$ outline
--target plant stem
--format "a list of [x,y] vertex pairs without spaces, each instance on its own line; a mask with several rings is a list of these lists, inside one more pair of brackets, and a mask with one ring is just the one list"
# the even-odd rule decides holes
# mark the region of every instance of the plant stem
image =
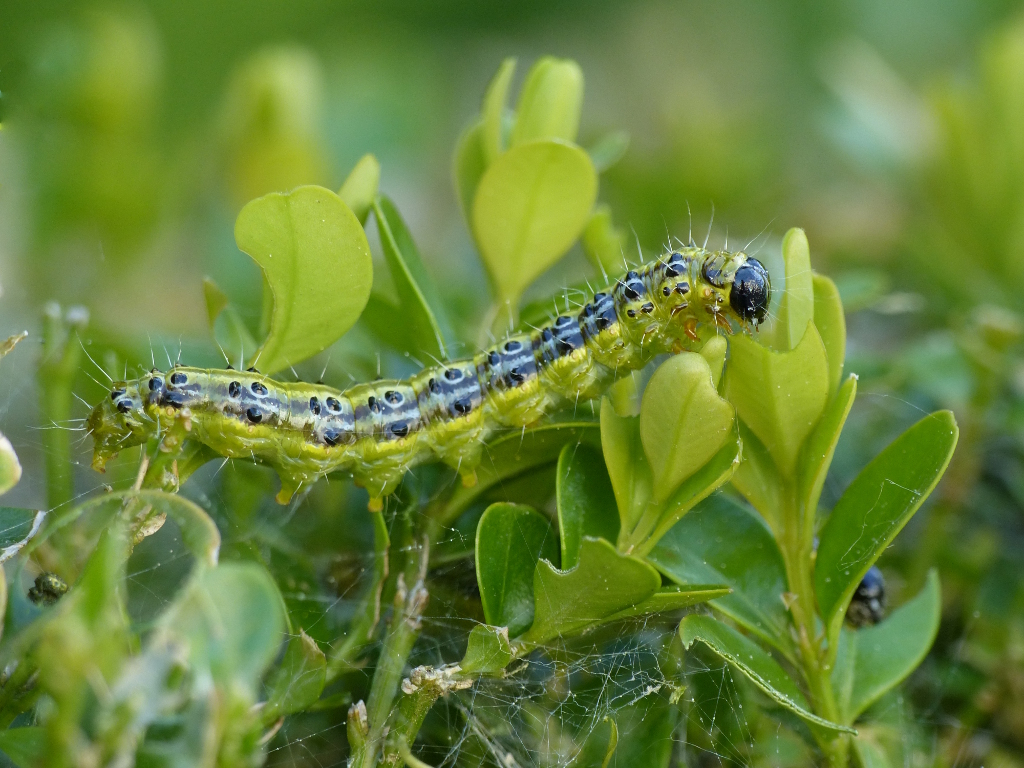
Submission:
[[[796,488],[789,484],[784,494],[786,508],[781,516],[780,547],[784,561],[789,589],[788,603],[797,635],[798,651],[802,670],[810,694],[813,710],[822,717],[833,722],[839,722],[839,713],[832,685],[830,672],[817,637],[815,621],[816,612],[813,582],[813,551],[814,517],[803,509]],[[812,728],[819,745],[833,768],[845,768],[848,763],[849,739],[844,735],[838,735],[816,728]]]
[[[377,763],[387,726],[404,672],[407,659],[419,634],[421,618],[429,596],[424,584],[429,560],[429,542],[424,538],[418,561],[410,557],[404,572],[399,574],[394,604],[395,608],[375,671],[366,707],[368,730],[365,741],[354,750],[350,764],[354,768],[373,768]],[[406,587],[408,581],[414,582],[411,589]]]

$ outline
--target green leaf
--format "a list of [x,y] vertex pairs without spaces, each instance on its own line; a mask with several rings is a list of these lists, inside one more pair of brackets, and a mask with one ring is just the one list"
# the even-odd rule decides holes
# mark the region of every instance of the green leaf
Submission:
[[0,434],[0,494],[6,493],[18,483],[22,474],[22,469],[16,453],[12,445],[6,436]]
[[708,340],[706,344],[700,349],[699,353],[707,362],[711,372],[712,379],[712,383],[716,390],[719,386],[725,363],[728,346],[725,336],[715,336]]
[[483,675],[494,674],[505,668],[510,663],[512,656],[508,628],[485,625],[477,625],[470,632],[467,649],[460,665],[462,672],[467,675]]
[[776,352],[760,345],[748,336],[733,337],[726,386],[726,397],[735,405],[740,417],[765,446],[783,475],[791,478],[796,470],[796,461],[801,447],[820,417],[828,399],[829,377],[825,348],[813,324],[806,324],[803,339],[791,352]]
[[533,579],[534,618],[532,626],[522,639],[527,643],[540,644],[557,637],[575,634],[588,627],[647,600],[660,586],[660,577],[653,567],[636,558],[619,554],[608,541],[587,537],[582,542],[579,562],[574,569],[560,571],[546,558],[537,563]]
[[785,288],[779,308],[776,329],[776,346],[781,350],[791,350],[796,348],[804,336],[808,323],[814,318],[815,302],[812,271],[810,262],[809,247],[806,235],[802,229],[792,227],[784,237],[782,247],[783,257],[785,264]]
[[19,552],[40,530],[48,515],[46,511],[7,507],[0,507],[0,563],[4,562]]
[[209,670],[220,683],[232,681],[245,685],[254,686],[277,654],[285,625],[283,603],[271,578],[264,569],[253,563],[232,563],[202,572],[185,593],[162,617],[159,632],[166,638],[177,638],[186,643],[192,666]]
[[516,59],[511,57],[503,61],[488,87],[484,97],[481,114],[482,125],[481,142],[485,168],[493,163],[505,150],[503,134],[505,114],[509,88],[516,65]]
[[249,330],[227,296],[211,278],[205,276],[203,284],[209,326],[215,342],[220,349],[236,367],[242,368],[246,361],[258,347]]
[[872,740],[866,739],[862,734],[853,740],[853,744],[858,763],[861,768],[891,768],[891,763],[881,745]]
[[601,272],[602,276],[618,274],[624,262],[624,236],[621,230],[614,226],[611,210],[605,203],[596,207],[583,232],[581,242],[584,252],[595,267]]
[[795,683],[775,660],[755,643],[731,627],[705,615],[691,614],[683,619],[678,628],[684,647],[688,648],[696,641],[701,641],[718,655],[738,669],[769,697],[808,722],[825,729],[855,734],[855,729],[831,722],[812,713],[806,699]]
[[808,519],[808,524],[812,524],[816,515],[822,489],[842,431],[856,396],[858,379],[855,375],[851,375],[829,404],[807,441],[800,468],[800,493]]
[[605,621],[613,621],[633,617],[675,611],[722,597],[729,594],[731,588],[722,584],[689,584],[668,586],[660,589],[641,602],[623,609],[606,618]]
[[260,715],[265,724],[273,723],[282,716],[302,711],[317,701],[324,687],[326,679],[326,657],[314,640],[300,630],[299,634],[290,638],[282,661],[272,672],[267,683],[267,701]]
[[0,732],[0,751],[19,768],[40,768],[44,763],[47,751],[47,742],[46,729],[40,726],[32,726],[7,729]]
[[541,140],[514,147],[497,158],[484,173],[477,188],[472,211],[472,227],[479,250],[501,301],[516,303],[523,290],[563,255],[579,237],[590,215],[597,192],[597,175],[587,154],[579,147],[556,140]]
[[403,334],[411,337],[411,343],[418,354],[425,354],[436,359],[447,359],[448,339],[452,336],[439,294],[423,265],[421,257],[405,224],[394,205],[387,197],[379,197],[373,204],[383,250],[399,300],[403,319]]
[[154,511],[166,514],[180,529],[183,543],[201,563],[211,568],[217,566],[221,538],[217,526],[205,511],[193,502],[181,496],[155,490],[125,493],[125,497],[135,497],[145,503],[152,505]]
[[488,624],[507,627],[511,637],[517,637],[529,628],[534,619],[534,574],[539,558],[554,559],[558,552],[557,536],[546,518],[529,507],[505,503],[495,503],[486,509],[478,524],[476,536],[476,573],[484,615]]
[[713,384],[711,371],[707,361],[697,353],[683,353],[670,358],[657,369],[646,388],[641,407],[640,424],[641,441],[653,475],[653,502],[664,502],[680,485],[713,457],[733,435],[735,412],[733,406],[719,396]]
[[931,647],[937,634],[941,612],[941,598],[938,574],[933,570],[929,575],[925,586],[917,596],[894,612],[878,625],[857,630],[843,630],[833,674],[833,680],[845,722],[853,723],[859,715],[884,694],[904,680],[922,661]]
[[601,403],[600,421],[601,431],[601,445],[620,516],[620,538],[633,531],[647,508],[653,492],[653,480],[651,471],[643,450],[641,439],[639,417],[622,417],[617,415],[610,399],[604,396]]
[[583,536],[600,537],[612,542],[616,541],[619,530],[618,512],[610,479],[604,465],[603,455],[593,447],[582,445],[566,445],[562,450],[558,459],[556,493],[561,549],[561,566],[568,571],[578,563]]
[[813,274],[814,324],[822,339],[826,352],[829,368],[830,394],[835,392],[841,382],[845,358],[846,336],[846,328],[844,312],[838,288],[832,280],[822,275]]
[[478,184],[488,164],[483,146],[484,124],[481,120],[468,126],[460,136],[457,142],[453,163],[452,174],[457,197],[467,226],[472,225],[472,208]]
[[780,530],[779,518],[782,508],[782,482],[777,468],[768,450],[748,426],[739,420],[739,434],[743,449],[742,461],[731,479],[732,484],[775,530]]
[[620,161],[628,149],[630,142],[630,136],[628,132],[621,130],[608,132],[587,149],[598,172],[603,173]]
[[791,659],[796,658],[789,634],[789,617],[782,598],[788,587],[783,559],[773,536],[759,516],[746,506],[720,493],[707,498],[672,527],[647,556],[647,560],[678,584],[711,583],[725,584],[732,592],[713,601],[713,607]]
[[596,422],[569,421],[548,423],[524,433],[514,431],[487,444],[481,464],[476,470],[477,482],[474,486],[457,488],[449,499],[445,500],[438,514],[438,523],[446,524],[455,519],[473,503],[496,485],[557,461],[563,446],[569,444],[586,443],[598,446],[600,437]]
[[373,154],[366,154],[358,161],[349,174],[338,193],[339,197],[352,211],[361,224],[365,225],[368,216],[378,192],[381,170],[379,162]]
[[922,419],[906,431],[870,462],[853,481],[833,509],[821,531],[815,569],[815,585],[819,607],[831,640],[835,640],[851,596],[864,575],[932,491],[946,469],[956,444],[959,432],[953,413],[940,410]]
[[372,261],[363,227],[347,205],[335,193],[321,187],[303,186],[284,194],[272,193],[251,201],[243,208],[236,221],[235,236],[238,247],[252,257],[262,269],[274,301],[269,333],[255,359],[262,371],[272,373],[320,352],[339,338],[355,323],[368,299],[372,284]]
[[516,119],[511,136],[510,146],[514,147],[539,139],[559,139],[569,142],[575,142],[578,130],[583,98],[583,73],[575,61],[544,56],[536,62],[529,72],[521,92],[517,107]]

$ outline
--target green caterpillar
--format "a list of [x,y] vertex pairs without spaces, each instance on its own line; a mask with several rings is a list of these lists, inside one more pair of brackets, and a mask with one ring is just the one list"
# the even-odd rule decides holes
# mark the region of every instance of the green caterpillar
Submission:
[[760,262],[744,254],[690,247],[667,252],[658,260],[626,273],[610,288],[595,295],[576,316],[561,316],[539,331],[514,335],[471,358],[451,361],[424,370],[407,381],[380,380],[339,391],[323,385],[275,382],[256,371],[212,370],[177,366],[165,374],[155,370],[135,380],[115,383],[109,397],[94,408],[87,423],[95,441],[93,465],[99,472],[120,449],[140,444],[171,425],[182,412],[191,420],[190,436],[224,457],[251,458],[273,466],[282,481],[277,500],[282,503],[329,472],[348,471],[370,492],[370,508],[377,511],[412,466],[435,458],[457,469],[468,486],[473,484],[485,441],[498,427],[527,427],[559,407],[598,396],[621,374],[641,367],[658,353],[679,352],[721,331],[755,329],[767,316],[771,290],[768,272]]

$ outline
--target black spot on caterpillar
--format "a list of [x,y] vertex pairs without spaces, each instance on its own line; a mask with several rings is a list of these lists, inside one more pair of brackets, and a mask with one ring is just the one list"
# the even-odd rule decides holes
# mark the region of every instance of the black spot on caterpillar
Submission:
[[457,469],[467,484],[472,484],[486,438],[500,428],[530,426],[555,409],[600,395],[617,376],[641,367],[657,354],[681,351],[720,331],[755,328],[766,318],[770,297],[770,277],[761,263],[743,253],[712,252],[692,247],[677,250],[626,274],[609,289],[595,294],[576,316],[561,316],[537,332],[516,334],[471,358],[452,361],[422,371],[407,381],[374,381],[340,392],[320,384],[277,382],[252,369],[245,372],[176,367],[167,377],[155,370],[133,381],[119,382],[90,415],[89,426],[95,441],[93,465],[99,471],[119,450],[145,441],[187,409],[192,425],[191,436],[224,457],[253,458],[274,467],[281,479],[280,503],[329,472],[348,471],[370,492],[372,508],[377,510],[413,465],[437,459]]

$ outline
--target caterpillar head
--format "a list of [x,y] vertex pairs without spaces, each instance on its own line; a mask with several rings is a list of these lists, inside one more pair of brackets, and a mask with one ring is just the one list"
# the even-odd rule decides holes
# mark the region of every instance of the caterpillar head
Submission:
[[764,266],[758,261],[742,252],[732,253],[722,251],[712,254],[703,262],[702,277],[715,291],[719,296],[718,301],[727,300],[733,316],[744,326],[757,326],[766,319],[771,296],[770,277]]
[[91,412],[87,424],[94,441],[93,467],[99,471],[103,471],[106,463],[122,449],[140,444],[146,440],[144,401],[135,382],[115,382],[108,398],[104,398]]

